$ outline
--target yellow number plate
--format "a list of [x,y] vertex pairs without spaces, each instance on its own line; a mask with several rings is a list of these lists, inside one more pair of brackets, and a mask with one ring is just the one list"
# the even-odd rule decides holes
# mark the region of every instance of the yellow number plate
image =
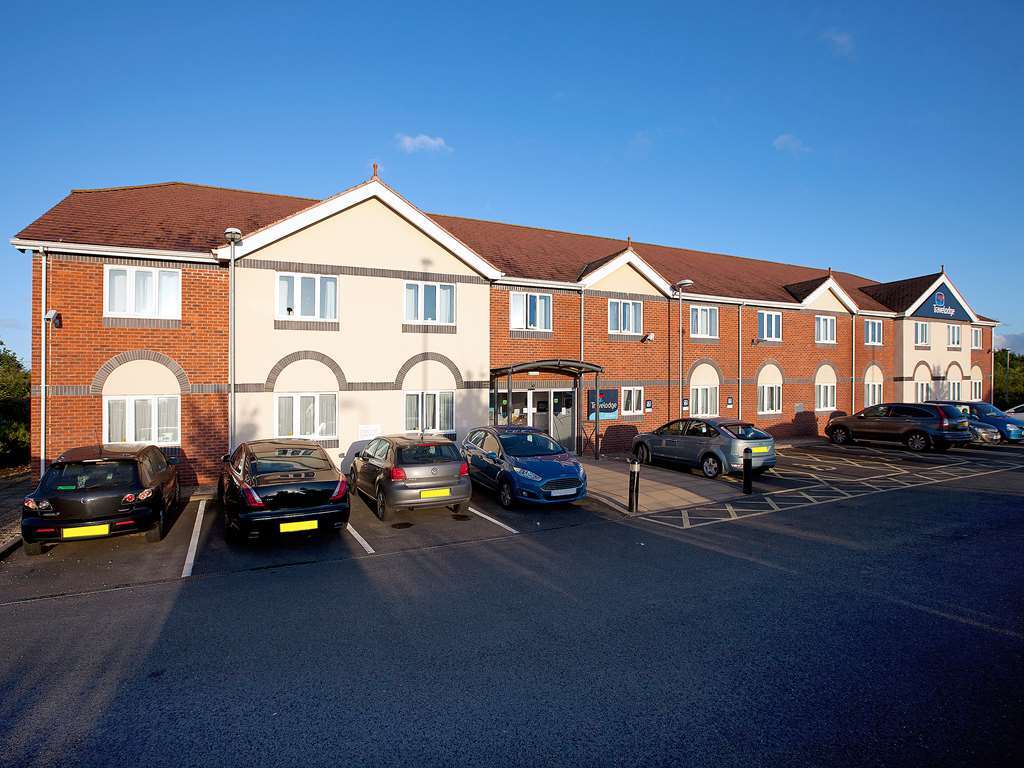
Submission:
[[769,447],[752,447],[752,453],[756,454],[765,453],[769,453]]
[[100,525],[95,525],[70,528],[65,528],[61,531],[63,539],[101,536],[108,535],[110,528],[109,524],[102,524]]
[[291,532],[307,530],[315,530],[318,526],[318,520],[310,520],[308,521],[301,521],[282,523],[280,525],[280,532]]
[[450,488],[445,488],[439,489],[424,490],[420,491],[420,499],[431,498],[448,497],[452,494]]

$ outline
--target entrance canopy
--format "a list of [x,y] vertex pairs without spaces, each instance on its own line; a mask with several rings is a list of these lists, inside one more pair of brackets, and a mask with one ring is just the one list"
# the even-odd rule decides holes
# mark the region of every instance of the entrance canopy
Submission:
[[503,367],[492,368],[490,374],[492,379],[519,373],[532,372],[558,374],[576,377],[589,373],[599,374],[603,372],[603,367],[597,364],[578,360],[560,359],[545,359],[531,362],[525,362]]

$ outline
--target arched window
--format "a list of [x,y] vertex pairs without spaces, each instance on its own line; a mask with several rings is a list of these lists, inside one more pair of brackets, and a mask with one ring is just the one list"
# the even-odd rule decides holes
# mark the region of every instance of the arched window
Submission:
[[963,395],[962,388],[963,371],[958,364],[954,363],[948,367],[946,374],[946,390],[948,399],[955,400],[961,400]]
[[815,411],[833,411],[836,406],[836,389],[837,379],[835,370],[828,364],[820,366],[815,377]]
[[758,414],[782,414],[782,388],[783,378],[781,370],[775,364],[768,364],[763,367],[758,374],[757,383],[758,404],[757,409]]
[[914,372],[914,402],[925,402],[931,398],[932,382],[931,370],[927,364],[922,362],[917,365]]
[[120,365],[107,376],[102,387],[103,410],[102,423],[104,443],[125,443],[138,442],[168,446],[180,444],[180,383],[173,372],[163,364],[150,360],[133,360]]
[[884,378],[881,369],[876,365],[870,365],[865,374],[865,385],[864,406],[867,407],[879,404],[883,401],[883,384]]
[[703,363],[695,368],[691,376],[690,397],[690,415],[705,417],[719,415],[719,393],[720,381],[717,370],[709,364]]
[[970,396],[972,400],[983,400],[984,375],[980,367],[976,365],[971,368]]
[[291,362],[279,372],[274,382],[274,437],[299,437],[315,439],[334,439],[338,433],[338,383],[336,375],[326,364],[316,359],[298,359]]

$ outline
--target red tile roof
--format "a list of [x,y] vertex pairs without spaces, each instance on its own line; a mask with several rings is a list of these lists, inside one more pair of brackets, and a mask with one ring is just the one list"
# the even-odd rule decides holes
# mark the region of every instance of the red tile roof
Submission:
[[[223,230],[233,225],[248,234],[321,201],[311,198],[278,195],[179,182],[74,191],[17,235],[19,239],[171,250],[206,251],[224,244]],[[623,240],[437,214],[426,214],[508,276],[574,282],[630,245]],[[650,244],[632,242],[633,249],[671,284],[683,279],[693,279],[692,293],[725,297],[787,302],[809,294],[829,273],[823,269]],[[832,275],[863,310],[898,310],[906,301],[906,294],[923,283],[922,292],[936,276],[926,276],[884,285],[852,273],[836,272]]]

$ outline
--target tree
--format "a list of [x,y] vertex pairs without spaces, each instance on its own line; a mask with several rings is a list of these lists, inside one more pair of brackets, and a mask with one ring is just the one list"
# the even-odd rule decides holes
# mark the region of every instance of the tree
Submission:
[[16,354],[12,351],[0,339],[0,465],[16,464],[28,459],[30,443],[29,414],[30,374]]
[[1024,355],[1009,352],[1009,378],[1007,382],[1007,349],[1002,349],[995,352],[994,385],[994,401],[996,406],[1002,408],[1008,408],[1024,403]]

